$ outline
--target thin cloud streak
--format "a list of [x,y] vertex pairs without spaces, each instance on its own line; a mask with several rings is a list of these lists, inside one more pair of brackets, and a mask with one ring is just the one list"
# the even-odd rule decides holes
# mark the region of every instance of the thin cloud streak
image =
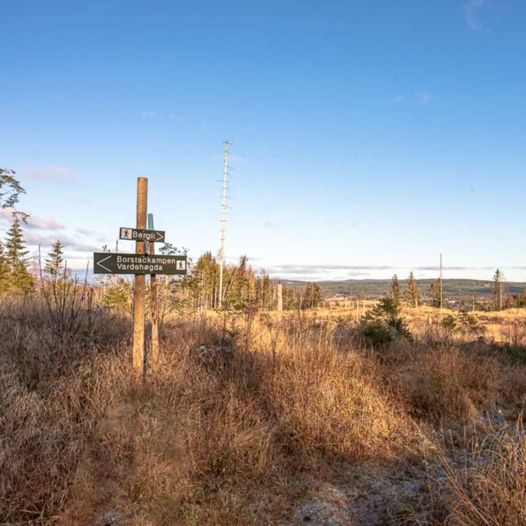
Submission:
[[[64,225],[59,222],[53,218],[46,218],[40,217],[30,214],[25,222],[24,227],[29,229],[36,230],[51,230],[53,231],[65,229]],[[12,219],[15,210],[11,208],[5,209],[0,209],[0,221],[4,223],[10,223]]]
[[38,246],[49,247],[55,242],[60,240],[64,245],[66,247],[75,251],[84,252],[91,252],[101,248],[94,244],[80,242],[63,235],[45,235],[32,232],[29,232],[24,235],[24,239],[27,244],[31,246]]
[[65,226],[52,218],[41,218],[34,216],[30,216],[26,225],[27,228],[35,230],[62,230]]
[[64,183],[71,182],[74,178],[74,173],[72,169],[67,166],[56,165],[43,168],[33,168],[21,173],[21,179],[27,179],[39,182],[54,183]]
[[[293,264],[282,264],[263,267],[258,266],[274,278],[290,280],[311,281],[343,281],[353,279],[390,279],[394,273],[404,279],[412,270],[415,274],[417,279],[435,279],[438,275],[440,269],[439,265],[423,265],[411,267],[407,266],[379,265],[307,264],[303,265]],[[467,279],[478,279],[487,280],[492,278],[497,266],[471,266],[452,265],[442,267],[446,278]],[[506,273],[514,274],[516,279],[511,281],[518,281],[523,279],[521,274],[526,268],[517,266],[512,267],[500,266],[500,269]]]

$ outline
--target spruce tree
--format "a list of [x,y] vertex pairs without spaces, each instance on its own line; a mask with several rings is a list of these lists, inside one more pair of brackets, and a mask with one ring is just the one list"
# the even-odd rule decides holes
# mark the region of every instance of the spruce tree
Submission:
[[196,303],[202,309],[215,308],[217,300],[218,265],[216,260],[210,252],[205,252],[197,261],[193,269],[189,285]]
[[441,292],[440,279],[438,278],[431,283],[430,287],[429,292],[431,299],[431,305],[434,307],[438,308],[440,307],[441,299]]
[[390,293],[390,297],[397,307],[400,303],[400,286],[397,274],[394,274],[392,278],[391,285]]
[[2,242],[0,240],[0,295],[4,294],[8,290],[9,280],[9,270],[7,264],[6,258],[4,252],[4,247]]
[[301,293],[292,287],[285,286],[284,284],[282,293],[283,301],[283,306],[284,310],[291,310],[295,309],[300,308],[301,302]]
[[306,309],[311,308],[316,308],[323,302],[323,297],[320,286],[316,283],[308,283],[305,290],[302,307]]
[[249,297],[249,281],[248,277],[250,273],[250,269],[248,266],[248,258],[244,255],[240,257],[238,266],[231,269],[227,282],[225,290],[225,302],[229,307],[237,310],[241,310],[247,306]]
[[64,246],[59,239],[53,245],[46,259],[45,263],[44,270],[47,274],[53,278],[57,278],[61,274],[64,269],[64,255],[63,250]]
[[497,269],[494,275],[493,279],[494,283],[493,286],[494,306],[496,310],[502,310],[503,306],[504,281],[504,276],[501,270]]
[[13,214],[12,225],[7,233],[6,244],[6,251],[5,258],[8,271],[8,281],[10,290],[26,294],[32,290],[34,285],[33,278],[28,270],[28,251],[25,247],[22,231],[19,218],[17,214]]
[[419,305],[421,296],[419,288],[416,280],[412,271],[411,271],[409,276],[407,289],[406,296],[408,302],[411,306],[416,308]]

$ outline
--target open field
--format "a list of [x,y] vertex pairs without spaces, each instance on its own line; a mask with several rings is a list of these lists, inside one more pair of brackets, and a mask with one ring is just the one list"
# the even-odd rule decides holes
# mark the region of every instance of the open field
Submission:
[[[377,349],[365,343],[350,312],[290,312],[278,324],[273,313],[246,313],[183,317],[171,320],[163,329],[161,366],[141,387],[132,382],[128,319],[98,307],[83,312],[66,327],[49,310],[35,301],[1,306],[0,524],[160,525],[183,524],[250,525],[343,524],[489,524],[518,525],[526,523],[526,438],[523,432],[523,410],[526,394],[526,361],[523,312],[482,313],[479,320],[490,328],[484,333],[453,332],[428,322],[438,312],[426,309],[405,312],[414,335],[413,343],[401,338]],[[513,334],[507,332],[510,325],[518,327]]]
[[[474,317],[481,329],[479,336],[498,342],[511,344],[523,341],[526,336],[526,309],[515,308],[498,311],[469,311],[470,315]],[[424,306],[419,308],[403,307],[403,314],[407,320],[412,331],[421,337],[431,330],[438,328],[442,319],[448,316],[458,317],[458,311],[445,308],[441,310]],[[358,322],[363,314],[372,309],[376,302],[369,300],[360,301],[358,308],[344,308],[340,306],[332,308],[322,308],[312,312],[307,311],[305,315],[314,316],[331,320],[345,319]]]

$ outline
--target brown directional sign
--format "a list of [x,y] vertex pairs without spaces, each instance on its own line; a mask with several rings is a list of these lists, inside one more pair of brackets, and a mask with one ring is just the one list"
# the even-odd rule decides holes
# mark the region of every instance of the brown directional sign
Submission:
[[165,242],[165,232],[163,231],[143,229],[139,229],[124,227],[120,227],[119,234],[119,238],[122,240],[143,241],[154,242]]
[[139,275],[148,274],[171,275],[185,275],[187,272],[187,257],[183,255],[155,255],[124,253],[94,253],[94,274],[132,274]]

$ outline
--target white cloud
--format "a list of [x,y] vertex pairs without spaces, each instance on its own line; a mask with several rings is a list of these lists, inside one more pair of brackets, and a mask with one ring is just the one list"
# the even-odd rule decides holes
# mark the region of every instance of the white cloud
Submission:
[[74,231],[77,233],[90,239],[93,239],[103,244],[106,244],[108,240],[107,236],[102,234],[98,232],[83,228],[76,228]]
[[91,236],[95,234],[94,232],[88,229],[82,228],[76,228],[75,231],[80,234],[83,235],[87,236]]
[[401,103],[405,102],[406,99],[405,96],[402,96],[401,95],[393,97],[393,102],[397,103]]
[[70,182],[74,176],[73,170],[69,167],[65,166],[56,165],[43,168],[33,168],[21,173],[21,177],[31,180],[42,182],[52,182],[63,183]]
[[420,95],[420,104],[425,107],[429,105],[431,103],[432,99],[432,94],[428,92],[427,92]]
[[184,123],[185,121],[181,116],[176,113],[172,113],[174,112],[170,113],[169,113],[168,117],[171,119],[175,120],[180,123]]
[[468,27],[472,30],[477,30],[482,29],[482,27],[479,16],[482,9],[489,7],[490,3],[490,0],[468,0],[466,7],[466,20]]
[[142,113],[142,117],[148,119],[154,118],[158,115],[157,114],[156,112],[149,111],[145,111],[143,112]]

